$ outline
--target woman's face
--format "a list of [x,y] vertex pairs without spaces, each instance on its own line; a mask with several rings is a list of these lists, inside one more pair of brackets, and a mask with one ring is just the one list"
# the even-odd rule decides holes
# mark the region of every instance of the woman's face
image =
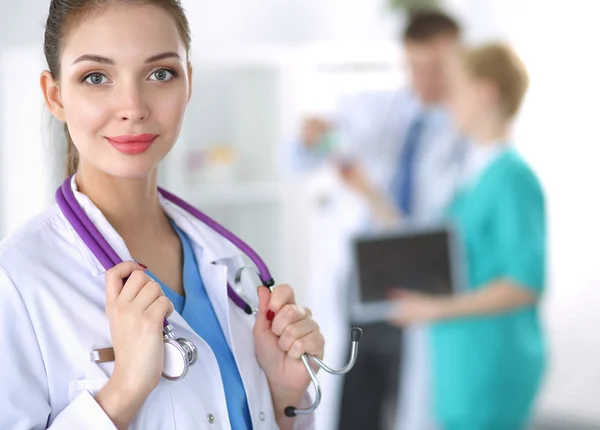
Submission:
[[179,134],[186,106],[190,96],[191,71],[188,66],[185,46],[174,20],[167,11],[152,5],[129,5],[112,5],[99,14],[86,18],[68,34],[60,62],[61,72],[57,98],[61,108],[54,112],[62,121],[66,121],[73,141],[79,152],[80,168],[91,166],[113,176],[139,178],[149,175],[172,148]]
[[452,63],[450,70],[450,77],[449,107],[457,127],[459,131],[469,135],[475,130],[477,125],[487,110],[487,90],[482,82],[478,81],[469,74],[464,64],[458,59]]

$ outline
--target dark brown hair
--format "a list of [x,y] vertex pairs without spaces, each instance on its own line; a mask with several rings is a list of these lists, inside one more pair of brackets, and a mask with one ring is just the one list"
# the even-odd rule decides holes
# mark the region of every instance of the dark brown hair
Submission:
[[409,20],[402,37],[405,42],[409,41],[416,42],[425,42],[437,37],[441,36],[460,37],[461,29],[457,21],[443,12],[436,10],[417,10],[410,14]]
[[[160,7],[170,13],[175,20],[189,57],[191,38],[189,24],[180,0],[51,0],[45,32],[44,45],[44,52],[52,78],[57,82],[60,78],[60,60],[65,41],[70,31],[74,28],[84,19],[95,13],[99,13],[112,4],[120,3],[143,4],[148,4]],[[78,169],[78,154],[69,133],[66,122],[64,128],[67,141],[67,175],[73,174]]]

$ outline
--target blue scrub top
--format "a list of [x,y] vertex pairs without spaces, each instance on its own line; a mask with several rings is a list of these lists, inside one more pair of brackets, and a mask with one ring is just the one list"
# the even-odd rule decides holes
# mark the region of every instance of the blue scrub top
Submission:
[[[498,315],[476,316],[441,322],[432,327],[432,358],[436,417],[445,430],[490,429],[517,430],[525,427],[541,383],[545,365],[545,345],[537,305],[527,307]],[[539,182],[522,158],[514,150],[508,149],[483,171],[476,183],[460,192],[449,209],[449,217],[456,225],[468,265],[468,290],[476,290],[496,280],[505,279],[537,294],[542,292],[545,284],[546,230],[544,199]]]
[[218,362],[223,383],[230,422],[233,429],[252,429],[252,425],[244,386],[235,360],[224,335],[205,288],[191,242],[187,235],[173,223],[172,223],[180,238],[183,250],[183,285],[185,293],[185,297],[174,292],[147,269],[147,274],[160,285],[164,293],[172,302],[175,309],[198,335],[204,339],[213,351]]

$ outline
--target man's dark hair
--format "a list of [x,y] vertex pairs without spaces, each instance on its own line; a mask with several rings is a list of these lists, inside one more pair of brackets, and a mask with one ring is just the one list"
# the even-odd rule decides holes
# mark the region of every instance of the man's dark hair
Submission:
[[436,10],[421,10],[410,13],[408,24],[405,29],[402,36],[403,41],[424,42],[440,36],[460,37],[461,30],[460,26],[456,20],[443,12]]

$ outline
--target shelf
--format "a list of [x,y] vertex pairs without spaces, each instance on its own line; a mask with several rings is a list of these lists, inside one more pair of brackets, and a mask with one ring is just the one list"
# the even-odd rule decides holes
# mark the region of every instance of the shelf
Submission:
[[285,185],[277,182],[265,182],[263,183],[234,183],[225,185],[221,184],[213,186],[204,185],[192,187],[186,192],[187,198],[196,204],[205,207],[231,207],[279,203],[285,196]]

